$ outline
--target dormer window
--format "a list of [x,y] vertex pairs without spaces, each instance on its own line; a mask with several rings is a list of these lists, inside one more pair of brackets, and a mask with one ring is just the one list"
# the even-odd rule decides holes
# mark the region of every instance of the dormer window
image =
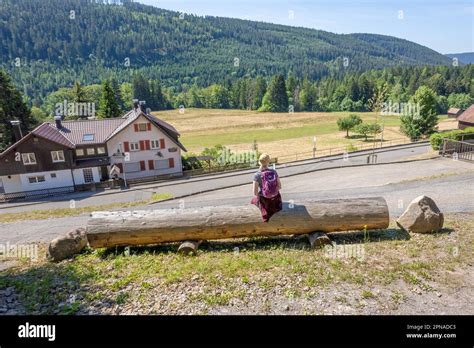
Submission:
[[84,134],[83,137],[83,141],[94,141],[94,134]]

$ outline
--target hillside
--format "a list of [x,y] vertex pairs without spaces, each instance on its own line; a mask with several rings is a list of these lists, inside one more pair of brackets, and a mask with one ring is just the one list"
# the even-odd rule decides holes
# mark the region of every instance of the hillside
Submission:
[[[185,15],[136,3],[126,2],[123,6],[96,4],[86,0],[1,0],[0,5],[0,61],[12,75],[15,82],[30,96],[42,96],[58,87],[71,85],[76,79],[85,84],[95,83],[112,72],[122,81],[129,81],[132,73],[138,69],[151,78],[160,78],[165,85],[180,90],[183,85],[197,84],[205,86],[215,82],[223,83],[244,76],[270,75],[292,71],[296,76],[317,79],[330,75],[339,76],[348,71],[362,71],[398,65],[450,64],[450,59],[430,49],[412,42],[387,36],[367,34],[335,34],[324,31],[236,19]],[[344,66],[343,57],[348,57],[348,65]]]
[[459,62],[465,64],[474,64],[474,52],[467,52],[463,53],[457,53],[447,54],[445,55],[451,58],[458,58]]

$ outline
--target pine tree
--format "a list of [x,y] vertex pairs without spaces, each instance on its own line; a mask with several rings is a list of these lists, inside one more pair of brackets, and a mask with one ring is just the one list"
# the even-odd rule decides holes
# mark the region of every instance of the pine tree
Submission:
[[144,101],[148,104],[150,103],[152,98],[151,99],[150,86],[149,81],[141,74],[137,74],[134,78],[132,83],[133,89],[133,91],[135,99],[139,99],[140,101]]
[[109,80],[105,80],[102,85],[102,94],[99,103],[99,109],[98,114],[99,118],[109,118],[120,117],[121,111],[115,96],[113,89]]
[[286,91],[285,81],[283,75],[278,75],[273,78],[263,99],[261,108],[258,110],[264,111],[279,112],[283,112],[288,111],[288,97]]
[[263,98],[266,92],[267,87],[265,79],[262,76],[258,76],[255,81],[252,93],[252,97],[251,108],[253,110],[257,110],[261,107]]
[[76,103],[82,103],[87,101],[87,98],[85,90],[82,87],[79,81],[75,81],[74,85],[72,89],[73,100],[72,101]]
[[0,70],[0,132],[2,135],[0,138],[0,151],[4,150],[7,147],[15,142],[14,129],[9,121],[16,120],[20,121],[20,126],[23,135],[26,135],[30,129],[34,127],[36,124],[27,105],[23,100],[22,96],[18,90],[12,85],[10,78],[3,70]]

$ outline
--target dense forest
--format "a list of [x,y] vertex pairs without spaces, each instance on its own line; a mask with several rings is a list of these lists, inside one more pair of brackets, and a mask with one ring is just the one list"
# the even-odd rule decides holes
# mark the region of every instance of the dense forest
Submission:
[[[131,82],[119,84],[115,78],[109,80],[115,99],[108,102],[116,104],[123,110],[131,108],[132,99],[137,98],[146,101],[149,108],[156,110],[185,107],[204,108],[228,108],[267,111],[371,111],[370,100],[377,91],[383,89],[384,93],[383,98],[385,102],[400,103],[408,102],[421,85],[430,88],[437,96],[438,113],[445,113],[449,107],[468,108],[474,101],[474,64],[460,67],[436,66],[412,67],[396,67],[350,74],[340,78],[327,77],[317,81],[298,78],[291,73],[286,76],[277,75],[272,78],[265,78],[261,76],[254,78],[241,78],[226,84],[215,84],[205,87],[194,85],[176,94],[172,88],[164,88],[159,80],[150,80],[139,74],[135,75]],[[44,119],[55,113],[55,105],[64,101],[88,102],[96,104],[100,107],[103,85],[94,85],[82,86],[77,82],[73,87],[60,89],[48,95],[40,108],[32,108],[39,119]]]
[[240,79],[254,79],[260,76],[268,80],[275,75],[287,76],[289,72],[297,79],[312,81],[328,78],[338,80],[348,73],[357,73],[394,66],[433,65],[450,65],[451,59],[425,47],[409,41],[387,36],[368,34],[334,34],[325,31],[228,18],[194,16],[160,9],[124,0],[122,5],[107,5],[88,0],[0,0],[0,63],[11,76],[13,81],[29,99],[29,105],[40,106],[48,94],[62,87],[71,87],[77,80],[83,85],[99,84],[113,76],[119,84],[131,83],[137,72],[151,80],[159,81],[175,95],[195,87],[206,87],[215,84],[227,87]]

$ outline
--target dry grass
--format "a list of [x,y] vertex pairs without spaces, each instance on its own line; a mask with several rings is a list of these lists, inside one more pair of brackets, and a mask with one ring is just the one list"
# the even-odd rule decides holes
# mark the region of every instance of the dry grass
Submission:
[[[181,139],[190,152],[199,153],[205,148],[220,144],[238,151],[249,151],[252,147],[253,141],[257,140],[260,151],[270,153],[276,157],[292,157],[304,153],[309,157],[313,148],[313,137],[317,135],[317,149],[321,151],[331,148],[344,148],[349,146],[353,149],[369,148],[372,144],[359,137],[345,138],[345,132],[338,131],[336,122],[338,118],[354,113],[360,115],[365,122],[374,122],[377,114],[368,112],[363,113],[353,112],[315,112],[281,113],[262,113],[254,111],[238,110],[194,109],[186,109],[184,114],[180,114],[178,110],[163,111],[155,113],[157,117],[161,118],[174,125],[181,132]],[[384,134],[385,146],[396,139],[398,144],[409,139],[399,131],[399,116],[384,116],[385,129]],[[452,127],[452,120],[445,120],[447,116],[443,116],[440,124],[440,128]],[[381,117],[377,116],[380,123]]]
[[[464,280],[454,277],[471,263],[474,255],[473,214],[447,215],[446,229],[436,234],[408,234],[394,227],[367,235],[361,234],[337,234],[333,237],[339,246],[344,245],[359,251],[357,255],[336,256],[327,250],[310,250],[303,239],[288,239],[262,238],[220,242],[203,245],[196,257],[184,257],[176,254],[176,244],[142,248],[135,247],[128,251],[122,248],[107,250],[87,251],[73,260],[52,264],[42,260],[36,263],[26,261],[20,266],[0,273],[0,287],[14,286],[30,313],[77,312],[84,308],[91,308],[92,303],[109,303],[117,308],[128,305],[134,313],[149,313],[158,304],[156,311],[161,313],[186,312],[185,307],[176,309],[176,301],[183,296],[187,299],[182,306],[204,305],[204,313],[211,307],[225,305],[234,300],[247,301],[260,292],[271,294],[265,301],[270,301],[275,291],[293,299],[316,295],[324,289],[352,286],[363,291],[358,291],[360,298],[371,299],[376,296],[372,290],[378,286],[390,287],[395,295],[393,301],[398,301],[404,296],[397,290],[400,283],[428,291],[436,284],[436,288],[453,287]],[[63,301],[73,294],[78,296],[77,302],[65,306]],[[54,295],[49,291],[55,289]]]

